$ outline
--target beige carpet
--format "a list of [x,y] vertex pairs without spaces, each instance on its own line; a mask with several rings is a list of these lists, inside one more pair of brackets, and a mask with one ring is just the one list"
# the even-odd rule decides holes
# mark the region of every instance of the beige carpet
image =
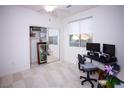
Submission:
[[[81,85],[81,80],[79,78],[80,75],[86,75],[86,73],[83,73],[78,70],[77,64],[74,64],[66,62],[62,62],[58,61],[59,62],[55,62],[47,64],[43,64],[36,66],[35,66],[28,70],[26,70],[22,72],[20,72],[6,76],[0,78],[0,87],[11,88],[19,88],[17,87],[22,88],[89,88],[92,86],[87,82],[83,84],[85,85]],[[92,77],[97,77],[97,75],[93,75]],[[95,83],[95,88],[97,85],[97,83],[93,82]]]

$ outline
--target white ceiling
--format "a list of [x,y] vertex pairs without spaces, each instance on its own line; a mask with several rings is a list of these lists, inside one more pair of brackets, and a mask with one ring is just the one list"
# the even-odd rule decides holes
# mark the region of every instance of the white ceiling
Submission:
[[[71,7],[67,8],[67,5],[57,5],[57,6],[53,12],[50,14],[57,17],[64,17],[62,18],[67,17],[73,15],[77,13],[85,11],[94,7],[96,7],[96,5],[72,5]],[[47,13],[44,9],[44,5],[22,5],[21,7],[27,8],[33,10],[42,14],[46,14]]]

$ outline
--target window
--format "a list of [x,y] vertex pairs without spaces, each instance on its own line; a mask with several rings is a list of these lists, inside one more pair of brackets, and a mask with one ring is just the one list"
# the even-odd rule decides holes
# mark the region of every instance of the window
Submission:
[[70,23],[69,24],[69,40],[70,46],[71,46],[80,47],[78,46],[82,47],[86,47],[86,43],[91,43],[92,41],[92,18],[88,18],[88,19],[83,20]]
[[79,47],[79,41],[80,43],[79,38],[79,34],[72,34],[74,35],[70,35],[70,46],[74,46]]
[[88,34],[81,34],[80,37],[80,46],[82,47],[86,47],[86,43],[91,43],[92,41],[92,36]]

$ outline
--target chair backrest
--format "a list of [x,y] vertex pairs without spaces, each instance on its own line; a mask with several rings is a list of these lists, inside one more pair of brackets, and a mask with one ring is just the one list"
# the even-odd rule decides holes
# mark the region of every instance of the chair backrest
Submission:
[[78,55],[78,60],[80,64],[84,64],[86,60],[84,56],[83,58],[79,53]]
[[81,69],[80,65],[83,64],[85,64],[86,59],[84,58],[86,57],[82,57],[79,53],[78,56],[78,67],[80,71]]

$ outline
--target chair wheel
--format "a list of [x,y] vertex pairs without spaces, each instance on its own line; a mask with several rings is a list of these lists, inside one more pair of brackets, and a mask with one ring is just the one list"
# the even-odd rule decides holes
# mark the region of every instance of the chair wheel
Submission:
[[81,84],[82,85],[83,85],[82,81]]
[[94,85],[91,85],[92,88],[94,88]]
[[80,76],[80,80],[81,79],[84,77]]
[[81,79],[82,79],[81,75],[80,78]]
[[101,88],[101,85],[99,84],[98,83],[97,88]]

